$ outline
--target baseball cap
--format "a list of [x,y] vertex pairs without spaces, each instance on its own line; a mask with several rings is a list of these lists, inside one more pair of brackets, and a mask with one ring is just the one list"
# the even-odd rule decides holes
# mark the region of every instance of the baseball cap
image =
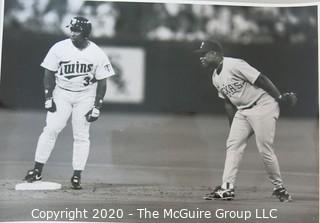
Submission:
[[215,41],[202,41],[202,42],[199,49],[198,49],[193,52],[198,53],[206,53],[210,51],[214,51],[216,52],[223,53],[223,49],[221,44]]

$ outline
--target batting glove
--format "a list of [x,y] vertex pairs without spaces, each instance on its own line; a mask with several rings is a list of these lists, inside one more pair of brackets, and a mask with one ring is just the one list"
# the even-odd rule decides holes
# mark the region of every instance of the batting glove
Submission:
[[100,114],[100,110],[98,108],[94,107],[88,112],[87,112],[85,116],[87,121],[89,122],[93,122],[97,120]]
[[50,112],[52,112],[52,113],[56,111],[56,105],[53,99],[54,98],[48,98],[47,100],[46,98],[45,105],[45,109]]
[[280,105],[283,105],[289,107],[294,107],[296,104],[298,100],[298,99],[295,93],[291,92],[286,92],[279,96],[278,101]]

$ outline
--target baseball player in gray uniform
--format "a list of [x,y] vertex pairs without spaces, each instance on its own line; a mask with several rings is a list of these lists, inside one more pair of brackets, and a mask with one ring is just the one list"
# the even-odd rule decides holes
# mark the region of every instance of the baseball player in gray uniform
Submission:
[[203,67],[208,68],[212,73],[212,81],[218,92],[218,96],[225,100],[225,107],[230,125],[230,130],[226,144],[227,148],[226,153],[226,158],[222,180],[222,184],[214,189],[211,193],[205,195],[204,199],[210,200],[214,199],[233,200],[235,195],[234,190],[238,168],[248,140],[251,135],[255,134],[257,148],[262,158],[266,171],[271,182],[274,186],[273,194],[282,202],[292,201],[291,196],[283,185],[278,162],[273,146],[276,126],[276,122],[279,116],[279,105],[289,106],[290,107],[295,105],[297,101],[296,95],[293,92],[281,94],[275,85],[263,74],[243,60],[235,58],[224,57],[223,50],[221,44],[215,41],[204,41],[196,52],[200,54],[200,61]]
[[45,109],[47,110],[46,125],[42,133],[39,138],[35,155],[35,163],[34,168],[28,171],[24,179],[28,182],[38,181],[42,179],[41,175],[43,166],[47,161],[53,149],[58,135],[66,125],[70,116],[72,116],[72,123],[74,143],[73,144],[73,159],[72,164],[74,171],[71,181],[72,189],[81,189],[81,173],[84,169],[88,158],[90,144],[89,135],[89,131],[90,123],[98,119],[106,90],[106,79],[115,74],[108,57],[96,44],[88,39],[91,31],[91,24],[85,17],[74,17],[67,27],[70,29],[71,34],[70,38],[58,42],[52,46],[41,64],[44,69],[44,81]]

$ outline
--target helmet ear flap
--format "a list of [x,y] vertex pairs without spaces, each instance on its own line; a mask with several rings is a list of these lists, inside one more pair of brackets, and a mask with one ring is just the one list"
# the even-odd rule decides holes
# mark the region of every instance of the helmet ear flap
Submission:
[[89,37],[90,34],[92,29],[92,26],[90,22],[89,21],[86,25],[86,27],[83,31],[84,38],[85,37]]

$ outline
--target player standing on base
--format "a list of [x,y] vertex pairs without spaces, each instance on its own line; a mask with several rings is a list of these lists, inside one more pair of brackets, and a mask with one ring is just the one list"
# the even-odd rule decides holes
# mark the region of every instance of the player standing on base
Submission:
[[255,134],[257,147],[261,156],[269,178],[274,187],[273,194],[283,202],[291,201],[292,199],[288,192],[284,187],[277,158],[274,152],[273,144],[275,134],[276,122],[279,116],[279,104],[290,107],[295,105],[297,101],[297,96],[293,93],[287,93],[281,94],[277,88],[267,77],[243,60],[229,57],[224,57],[222,46],[217,42],[213,41],[204,41],[196,52],[200,54],[200,61],[203,67],[209,68],[212,73],[212,79],[213,85],[217,88],[219,97],[224,99],[226,112],[229,119],[230,126],[230,132],[226,144],[227,148],[225,164],[222,181],[222,185],[215,188],[214,191],[203,198],[209,200],[215,199],[230,200],[234,200],[234,187],[239,165],[248,140],[253,133]]
[[80,17],[74,17],[66,28],[70,28],[71,34],[70,38],[58,42],[52,46],[43,61],[41,65],[45,69],[44,74],[45,109],[47,110],[46,125],[42,133],[39,138],[35,155],[35,163],[34,168],[28,171],[25,180],[28,182],[38,181],[42,179],[41,175],[43,166],[47,161],[54,147],[58,135],[66,125],[68,119],[72,115],[72,125],[74,142],[73,145],[73,158],[72,165],[74,170],[71,182],[73,189],[81,189],[81,173],[85,167],[89,153],[90,142],[89,139],[89,131],[90,123],[98,119],[106,90],[106,79],[115,74],[107,56],[96,44],[88,39],[91,31],[91,24],[86,18]]

